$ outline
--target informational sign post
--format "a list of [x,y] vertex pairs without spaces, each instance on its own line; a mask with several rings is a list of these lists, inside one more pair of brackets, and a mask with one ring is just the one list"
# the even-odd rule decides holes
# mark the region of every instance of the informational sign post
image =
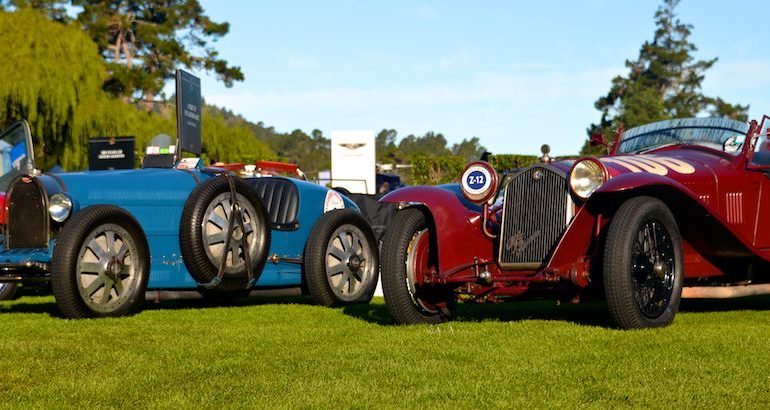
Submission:
[[375,194],[376,190],[375,176],[376,172],[375,153],[375,133],[371,130],[353,130],[349,131],[331,131],[331,159],[332,167],[331,171],[332,187],[342,187],[352,193]]
[[176,96],[177,118],[177,137],[179,145],[179,154],[183,151],[197,155],[201,155],[201,87],[199,78],[182,70],[176,70]]
[[95,138],[89,139],[89,170],[94,170],[133,169],[135,164],[135,138],[131,136],[127,137]]

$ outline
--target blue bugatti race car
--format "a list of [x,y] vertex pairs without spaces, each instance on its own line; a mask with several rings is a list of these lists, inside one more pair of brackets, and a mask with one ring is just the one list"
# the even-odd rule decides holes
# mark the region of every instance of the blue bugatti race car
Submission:
[[[129,315],[141,309],[146,289],[197,289],[206,297],[228,299],[253,289],[304,286],[317,303],[328,306],[371,301],[378,278],[378,249],[371,230],[352,201],[329,189],[304,181],[279,177],[240,178],[223,169],[202,167],[200,159],[175,156],[172,167],[48,174],[35,172],[15,177],[5,197],[7,216],[0,259],[0,283],[50,280],[57,305],[64,317],[79,318]],[[190,146],[199,155],[200,134],[178,127],[179,143],[177,153]],[[199,129],[199,116],[176,119]],[[27,126],[17,126],[14,132],[30,132]],[[31,156],[31,139],[24,135],[28,151]],[[187,101],[183,113],[196,107]]]

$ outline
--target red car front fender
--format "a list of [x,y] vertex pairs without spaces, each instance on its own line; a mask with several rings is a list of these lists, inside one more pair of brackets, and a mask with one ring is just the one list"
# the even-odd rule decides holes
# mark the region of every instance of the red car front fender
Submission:
[[433,227],[432,232],[438,252],[439,273],[465,265],[472,264],[475,258],[481,262],[493,262],[493,245],[490,239],[484,236],[481,229],[482,220],[482,213],[466,208],[454,192],[442,188],[430,186],[402,187],[381,198],[379,202],[400,203],[404,207],[418,207],[424,209]]

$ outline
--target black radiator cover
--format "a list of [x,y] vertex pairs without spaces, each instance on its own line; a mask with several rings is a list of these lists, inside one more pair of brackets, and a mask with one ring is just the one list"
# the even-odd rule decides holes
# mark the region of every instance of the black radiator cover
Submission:
[[8,194],[8,224],[6,232],[6,249],[33,248],[47,248],[50,236],[49,217],[47,207],[47,199],[44,187],[36,177],[23,176],[13,183]]

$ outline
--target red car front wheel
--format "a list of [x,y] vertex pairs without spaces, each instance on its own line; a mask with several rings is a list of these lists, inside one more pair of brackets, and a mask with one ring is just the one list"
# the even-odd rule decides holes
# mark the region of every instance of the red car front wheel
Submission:
[[396,322],[400,324],[440,323],[450,320],[453,315],[457,300],[449,288],[436,285],[426,285],[423,280],[425,274],[435,271],[436,255],[432,252],[430,242],[431,233],[424,214],[420,209],[408,209],[397,212],[383,239],[381,264],[383,292],[388,310]]

